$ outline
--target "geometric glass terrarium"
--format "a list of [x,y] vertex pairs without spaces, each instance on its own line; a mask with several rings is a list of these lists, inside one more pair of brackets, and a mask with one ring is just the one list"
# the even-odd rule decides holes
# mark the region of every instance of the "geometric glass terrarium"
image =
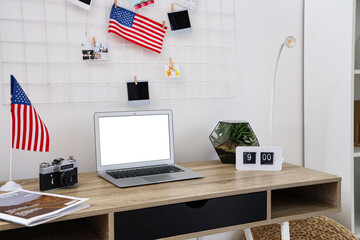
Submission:
[[240,121],[220,121],[215,128],[209,137],[222,163],[231,163],[235,164],[235,154],[237,146],[259,146],[259,142],[249,123]]

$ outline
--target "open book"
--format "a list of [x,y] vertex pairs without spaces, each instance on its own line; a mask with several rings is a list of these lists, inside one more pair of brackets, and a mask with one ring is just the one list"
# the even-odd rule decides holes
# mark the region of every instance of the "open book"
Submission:
[[78,198],[60,195],[30,191],[21,189],[8,193],[0,194],[0,219],[15,223],[21,224],[27,226],[35,226],[86,208],[91,205],[83,203],[89,198]]

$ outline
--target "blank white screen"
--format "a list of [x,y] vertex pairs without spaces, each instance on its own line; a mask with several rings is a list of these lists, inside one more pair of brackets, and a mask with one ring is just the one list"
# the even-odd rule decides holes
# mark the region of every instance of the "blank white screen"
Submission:
[[170,159],[170,145],[169,122],[169,118],[167,114],[161,115],[129,116],[107,117],[99,118],[100,147],[101,159],[101,166],[119,164],[140,162],[156,160],[165,160]]

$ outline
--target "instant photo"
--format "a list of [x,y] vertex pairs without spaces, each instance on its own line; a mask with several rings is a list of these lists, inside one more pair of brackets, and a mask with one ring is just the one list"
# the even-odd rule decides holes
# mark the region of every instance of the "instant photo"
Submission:
[[67,0],[70,2],[74,4],[75,4],[75,5],[87,10],[90,10],[91,5],[93,0]]
[[131,0],[131,3],[134,9],[135,10],[136,10],[149,5],[154,3],[156,1],[152,0]]
[[128,103],[129,106],[145,105],[150,104],[149,93],[149,88],[148,81],[138,81],[137,85],[136,86],[135,82],[131,81],[132,82],[127,82]]
[[176,3],[187,8],[188,9],[192,10],[196,8],[196,4],[197,0],[175,0]]
[[171,30],[172,35],[176,35],[188,33],[192,32],[192,30],[189,15],[188,10],[184,9],[186,10],[180,10],[172,12],[168,12],[168,16],[170,24]]
[[81,44],[82,50],[82,54],[83,60],[107,60],[108,58],[108,50],[107,43],[103,42],[96,42],[95,46],[94,47],[93,43],[87,42]]
[[180,76],[180,70],[179,63],[175,62],[167,62],[165,63],[164,64],[165,77],[167,78],[179,78]]

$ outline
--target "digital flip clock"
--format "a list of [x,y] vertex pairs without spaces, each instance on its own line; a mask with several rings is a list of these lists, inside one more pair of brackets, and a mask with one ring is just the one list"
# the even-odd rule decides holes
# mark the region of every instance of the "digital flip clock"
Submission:
[[275,171],[282,171],[282,149],[279,147],[245,147],[238,146],[236,149],[236,170],[254,170]]

